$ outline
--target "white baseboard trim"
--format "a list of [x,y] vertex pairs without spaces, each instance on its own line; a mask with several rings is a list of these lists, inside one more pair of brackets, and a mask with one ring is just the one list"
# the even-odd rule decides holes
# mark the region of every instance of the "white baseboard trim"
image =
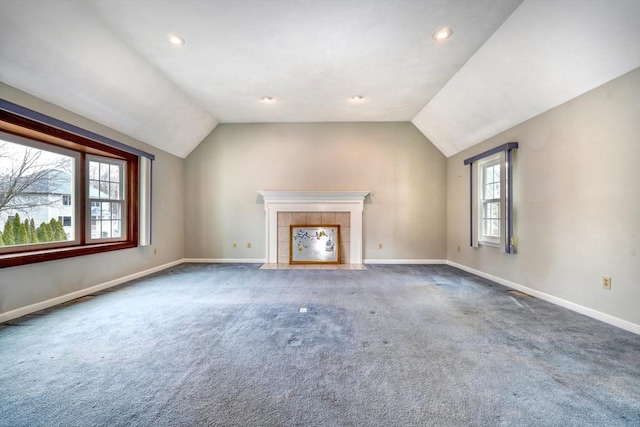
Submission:
[[266,263],[266,259],[255,259],[233,258],[184,258],[181,262],[188,263]]
[[364,259],[363,264],[396,264],[401,265],[414,264],[418,265],[439,264],[446,264],[447,262],[446,260],[442,260],[432,259],[434,260],[426,259]]
[[184,259],[181,259],[126,276],[73,292],[47,300],[6,312],[0,314],[0,323],[6,322],[16,318],[21,317],[34,312],[45,309],[85,296],[146,276],[183,263]]
[[[470,267],[447,260],[385,259],[365,259],[363,264],[445,264],[476,275],[549,302],[636,334],[640,335],[640,325],[570,302],[554,296],[478,270]],[[265,263],[265,259],[238,259],[184,258],[139,272],[67,294],[0,314],[0,323],[6,322],[19,317],[63,303],[146,276],[183,263]]]
[[640,335],[640,325],[606,314],[554,296],[498,277],[467,266],[450,261],[445,261],[446,264],[487,279],[508,287],[519,291],[562,307],[579,313],[603,322]]

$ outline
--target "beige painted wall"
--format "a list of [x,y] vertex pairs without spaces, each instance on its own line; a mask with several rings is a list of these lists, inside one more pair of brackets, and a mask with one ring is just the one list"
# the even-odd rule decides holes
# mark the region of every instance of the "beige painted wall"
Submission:
[[[0,270],[0,314],[184,258],[264,259],[264,210],[256,190],[371,190],[364,211],[364,259],[446,259],[640,325],[640,167],[640,70],[636,70],[591,92],[528,121],[447,160],[411,123],[226,124],[218,126],[185,161],[2,84],[0,97],[155,154],[154,173],[154,246]],[[516,170],[516,229],[518,255],[503,255],[493,248],[472,249],[468,245],[468,171],[462,160],[507,141],[519,141]],[[613,278],[613,290],[602,290],[601,279],[605,275]]]
[[[363,253],[365,259],[444,259],[446,248],[446,159],[411,123],[308,123],[304,124],[220,124],[185,160],[186,236],[185,250],[187,258],[239,259],[265,259],[265,211],[257,190],[301,190],[328,191],[369,190],[372,194],[366,199],[363,217],[364,239]],[[252,242],[252,249],[247,248],[247,242]]]
[[[184,237],[183,160],[67,111],[0,83],[0,97],[12,102],[154,154],[156,158],[153,165],[153,246],[138,248],[16,267],[0,269],[0,314],[114,280],[184,258]],[[153,248],[157,249],[157,255],[153,254]]]
[[[448,159],[447,229],[448,233],[447,256],[449,260],[636,324],[640,322],[640,68]],[[469,202],[468,166],[463,166],[464,159],[509,141],[519,142],[515,172],[515,214],[518,255],[504,255],[494,248],[471,249],[468,244]],[[612,276],[612,291],[603,290],[601,282],[603,276]]]

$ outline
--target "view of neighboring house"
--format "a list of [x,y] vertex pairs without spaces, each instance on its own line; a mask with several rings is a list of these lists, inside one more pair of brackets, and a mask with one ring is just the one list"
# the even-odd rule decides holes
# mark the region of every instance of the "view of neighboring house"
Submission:
[[[37,180],[33,180],[31,176],[26,176],[23,180],[32,180],[12,201],[0,211],[0,228],[8,220],[12,220],[17,212],[21,219],[33,219],[36,226],[54,219],[60,221],[69,240],[74,240],[74,223],[73,184],[69,173],[57,170],[49,170]],[[103,237],[104,230],[110,229],[112,234],[106,237],[120,236],[119,221],[111,221],[112,217],[118,217],[117,213],[112,212],[113,209],[109,203],[107,208],[100,205],[106,202],[91,201],[91,238],[98,238]],[[91,200],[102,200],[107,199],[108,195],[91,185],[89,191]],[[0,186],[0,196],[5,197],[9,182],[3,182]]]
[[[77,162],[72,155],[50,150],[50,147],[29,145],[10,135],[2,134],[0,141],[0,229],[18,213],[22,222],[33,219],[36,227],[55,219],[61,223],[68,240],[74,240],[77,221],[74,217],[77,210],[74,205],[77,198],[74,192],[73,165]],[[119,198],[124,194],[121,177],[122,166],[116,163],[103,163],[91,160],[88,167],[92,170],[89,185],[89,195],[91,210],[91,239],[118,238],[122,235],[122,204],[120,200],[112,200],[112,196]]]
[[15,215],[19,214],[21,219],[33,219],[37,226],[43,223],[48,223],[52,218],[62,222],[66,235],[70,241],[74,238],[73,182],[69,173],[55,168],[26,175],[17,179],[17,184],[8,180],[0,184],[0,193],[4,201],[11,189],[20,188],[19,193],[14,195],[10,201],[0,211],[0,224],[4,224],[8,220],[13,220]]
[[91,184],[89,187],[89,196],[91,200],[91,239],[115,237],[120,237],[122,234],[119,209],[111,202],[96,201],[99,200],[108,200],[108,195]]

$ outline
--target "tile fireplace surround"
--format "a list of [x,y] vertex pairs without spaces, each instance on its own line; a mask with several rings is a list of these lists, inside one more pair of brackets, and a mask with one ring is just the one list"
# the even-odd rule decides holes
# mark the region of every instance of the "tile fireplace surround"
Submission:
[[339,240],[341,264],[350,264],[350,212],[324,212],[278,212],[278,249],[278,264],[289,264],[290,240],[290,225],[340,225],[340,236]]
[[278,214],[282,212],[313,213],[320,213],[320,219],[325,212],[325,218],[332,218],[326,213],[335,213],[338,218],[345,218],[338,213],[349,212],[349,236],[342,239],[344,243],[348,241],[348,254],[344,254],[343,260],[353,264],[361,264],[363,259],[362,248],[362,216],[365,197],[370,193],[366,191],[338,191],[334,192],[324,191],[257,191],[263,197],[266,216],[266,245],[266,263],[278,264]]

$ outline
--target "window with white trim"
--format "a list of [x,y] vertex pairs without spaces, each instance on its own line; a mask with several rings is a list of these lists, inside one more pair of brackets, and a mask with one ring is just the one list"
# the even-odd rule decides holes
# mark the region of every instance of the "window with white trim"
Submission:
[[121,239],[126,233],[126,219],[125,198],[126,190],[124,185],[126,174],[126,163],[122,161],[101,158],[94,156],[88,156],[88,197],[90,204],[90,209],[88,213],[90,217],[90,229],[88,235],[89,241],[102,240],[114,240]]
[[72,217],[70,216],[58,216],[58,221],[63,224],[62,225],[66,227],[70,227],[72,224]]
[[504,253],[515,253],[514,234],[513,201],[513,178],[514,152],[518,147],[518,142],[511,142],[464,160],[464,164],[470,166],[470,245],[474,247],[485,246],[499,247]]
[[501,215],[504,198],[501,193],[503,189],[500,156],[494,155],[478,163],[478,178],[479,183],[478,194],[478,218],[479,222],[478,227],[479,232],[478,239],[480,243],[496,246],[500,245],[500,240],[504,226],[503,216]]

